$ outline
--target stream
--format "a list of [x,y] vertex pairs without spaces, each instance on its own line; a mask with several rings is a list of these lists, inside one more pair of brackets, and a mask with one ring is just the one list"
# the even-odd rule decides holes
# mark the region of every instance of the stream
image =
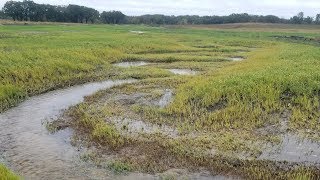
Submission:
[[99,174],[95,168],[91,169],[79,159],[79,153],[77,149],[70,145],[70,138],[72,134],[72,130],[68,129],[64,130],[52,135],[47,131],[46,127],[43,123],[44,121],[57,118],[63,111],[69,107],[80,103],[84,100],[84,96],[90,95],[100,90],[110,88],[117,85],[134,82],[134,80],[124,80],[122,81],[107,81],[96,83],[92,83],[71,87],[66,89],[53,91],[45,94],[29,98],[18,106],[0,114],[0,140],[1,144],[0,149],[0,155],[3,162],[10,168],[22,176],[31,179],[68,179],[72,178],[79,179],[88,179],[93,174]]

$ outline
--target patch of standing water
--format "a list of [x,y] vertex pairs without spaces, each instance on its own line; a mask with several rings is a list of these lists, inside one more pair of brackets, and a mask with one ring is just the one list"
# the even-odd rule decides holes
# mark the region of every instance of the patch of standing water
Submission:
[[164,108],[171,103],[173,95],[173,91],[169,89],[166,89],[164,94],[159,101],[159,103],[158,103],[160,108]]
[[199,72],[195,71],[194,71],[190,69],[170,69],[168,70],[174,74],[179,75],[195,75]]
[[245,58],[240,56],[237,56],[233,57],[229,57],[228,60],[235,61],[241,61],[245,59]]
[[297,136],[298,135],[289,134],[285,134],[282,138],[282,144],[278,147],[271,147],[262,154],[259,158],[260,159],[270,160],[277,161],[284,161],[302,163],[312,164],[316,164],[320,165],[320,144],[307,139],[302,139]]
[[149,64],[151,64],[143,61],[137,61],[135,62],[122,62],[113,64],[115,65],[115,66],[127,68],[131,67],[135,67],[144,66]]
[[141,31],[129,31],[132,33],[142,35],[140,34],[145,34],[145,32]]
[[100,90],[127,83],[135,82],[132,80],[123,80],[121,81],[109,81],[94,83],[90,83],[61,90],[54,91],[38,96],[32,97],[19,105],[1,114],[0,115],[0,152],[7,166],[24,177],[31,179],[80,179],[99,178],[94,172],[98,169],[89,167],[83,162],[78,159],[79,153],[77,149],[69,144],[72,131],[68,129],[59,132],[53,135],[48,132],[42,122],[48,119],[54,119],[61,115],[62,111],[83,101],[84,97],[92,94]]

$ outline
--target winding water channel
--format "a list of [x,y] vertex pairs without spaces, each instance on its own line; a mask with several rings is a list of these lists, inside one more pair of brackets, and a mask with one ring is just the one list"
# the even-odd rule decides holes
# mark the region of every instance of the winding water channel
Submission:
[[[36,178],[43,179],[70,179],[68,178],[86,179],[86,177],[93,177],[89,174],[100,174],[95,172],[90,172],[90,168],[86,167],[88,165],[82,163],[78,157],[79,153],[77,149],[70,145],[69,140],[72,133],[70,129],[64,130],[52,135],[48,132],[43,122],[47,120],[56,118],[66,109],[83,101],[84,97],[92,94],[102,89],[110,88],[117,85],[134,82],[132,80],[125,80],[121,81],[108,81],[96,83],[90,83],[61,90],[54,91],[41,95],[30,98],[18,106],[11,109],[0,115],[0,143],[1,141],[0,152],[1,158],[7,166],[17,172],[24,177],[32,179]],[[97,169],[92,170],[97,171]]]
[[[0,161],[26,179],[106,179],[136,180],[145,179],[159,179],[163,174],[158,174],[154,175],[138,173],[133,173],[121,175],[117,175],[107,169],[101,168],[80,159],[82,150],[71,145],[70,140],[73,133],[71,129],[66,129],[51,135],[46,128],[44,122],[58,118],[64,110],[83,101],[85,96],[91,95],[100,90],[127,83],[135,82],[135,80],[120,80],[118,81],[107,81],[95,83],[89,83],[60,90],[50,92],[37,96],[32,97],[15,107],[1,114],[0,115]],[[188,179],[226,179],[222,176],[211,176],[210,173],[203,172],[197,173],[187,173],[183,170],[171,170],[165,173],[171,174],[172,172],[180,177],[185,177]]]

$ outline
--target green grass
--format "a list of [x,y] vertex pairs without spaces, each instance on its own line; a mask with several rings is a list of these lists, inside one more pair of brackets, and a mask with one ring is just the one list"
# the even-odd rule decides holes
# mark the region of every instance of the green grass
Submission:
[[118,161],[114,161],[110,163],[107,166],[107,168],[113,171],[114,173],[119,174],[127,173],[131,171],[132,171],[132,167],[129,165],[125,163]]
[[[294,129],[310,129],[319,130],[319,105],[320,75],[317,70],[320,65],[318,47],[313,47],[301,45],[280,45],[273,48],[266,49],[262,52],[249,56],[249,60],[238,65],[227,68],[218,73],[206,78],[196,78],[178,90],[179,92],[174,102],[168,109],[168,113],[173,116],[179,116],[184,119],[196,120],[188,117],[197,117],[198,124],[196,128],[202,129],[207,128],[213,130],[224,128],[230,129],[231,128],[255,129],[274,122],[269,122],[270,116],[275,113],[279,113],[287,109],[293,112],[292,119],[289,126]],[[211,107],[217,105],[220,101],[225,101],[225,107],[214,111],[207,111]]]
[[[260,41],[252,40],[243,42],[237,38],[231,37],[226,39],[224,33],[220,32],[180,30],[175,30],[142,26],[110,26],[98,25],[94,26],[68,25],[9,25],[0,27],[0,81],[1,85],[0,92],[0,102],[2,111],[17,104],[29,96],[41,93],[50,90],[84,82],[108,78],[113,78],[121,76],[123,78],[134,77],[141,78],[153,76],[131,72],[123,73],[118,69],[112,68],[111,63],[128,60],[136,60],[141,59],[149,61],[165,62],[186,61],[220,61],[226,58],[221,56],[221,52],[226,50],[235,48],[225,46],[233,46],[237,44],[242,43],[253,45],[261,45]],[[217,45],[215,48],[197,48],[195,46],[204,44]],[[142,36],[135,34],[129,32],[133,29],[147,32]],[[159,70],[159,74],[153,75],[162,77],[167,75]],[[175,52],[185,52],[181,54]],[[208,36],[211,38],[203,39]]]
[[16,175],[9,170],[4,166],[0,164],[0,180],[16,180],[20,179],[19,176]]

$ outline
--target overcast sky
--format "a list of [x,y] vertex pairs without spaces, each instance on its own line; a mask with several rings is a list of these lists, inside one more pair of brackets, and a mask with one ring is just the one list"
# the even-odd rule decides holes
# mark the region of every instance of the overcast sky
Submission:
[[[232,13],[245,13],[261,15],[267,15],[271,14],[287,18],[291,17],[301,11],[305,12],[305,15],[310,16],[314,16],[320,12],[320,0],[142,0],[70,0],[34,0],[34,2],[58,5],[78,4],[94,8],[100,11],[109,10],[119,10],[128,15],[156,14],[177,15],[228,15]],[[0,0],[0,6],[2,7],[7,0]]]

